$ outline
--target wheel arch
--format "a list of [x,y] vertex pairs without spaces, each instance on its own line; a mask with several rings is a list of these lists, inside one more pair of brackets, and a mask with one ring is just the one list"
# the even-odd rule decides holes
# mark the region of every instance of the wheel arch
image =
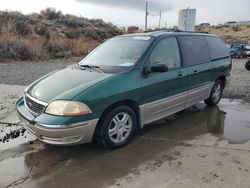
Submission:
[[215,80],[220,80],[223,84],[223,89],[226,85],[226,76],[222,75],[220,76]]
[[102,121],[109,112],[113,109],[119,106],[120,106],[124,105],[129,107],[133,110],[134,110],[135,113],[137,118],[137,125],[136,129],[140,129],[141,128],[140,123],[141,122],[140,117],[140,110],[139,105],[135,102],[137,101],[131,100],[121,100],[123,101],[118,101],[108,106],[101,115],[98,122],[97,126],[95,130],[95,136],[96,134],[98,129],[100,128],[101,124]]

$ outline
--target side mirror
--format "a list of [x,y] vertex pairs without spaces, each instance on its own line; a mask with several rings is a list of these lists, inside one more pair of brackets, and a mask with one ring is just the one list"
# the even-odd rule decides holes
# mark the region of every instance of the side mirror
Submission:
[[151,72],[167,72],[168,70],[168,66],[165,64],[157,63],[151,66]]
[[149,66],[145,67],[144,72],[145,75],[147,75],[153,72],[167,72],[168,70],[168,68],[166,64],[158,63],[153,64],[150,68]]

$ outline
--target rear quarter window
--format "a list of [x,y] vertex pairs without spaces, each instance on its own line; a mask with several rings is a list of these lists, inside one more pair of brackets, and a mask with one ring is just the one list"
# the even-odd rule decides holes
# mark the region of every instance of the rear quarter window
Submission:
[[211,56],[212,60],[213,60],[229,57],[229,51],[224,42],[220,37],[212,36],[207,36],[206,38],[211,52]]
[[211,61],[210,52],[207,42],[204,36],[192,36],[186,35],[188,36],[180,36],[178,37],[179,39],[183,61],[185,66],[191,66],[200,64],[207,63]]

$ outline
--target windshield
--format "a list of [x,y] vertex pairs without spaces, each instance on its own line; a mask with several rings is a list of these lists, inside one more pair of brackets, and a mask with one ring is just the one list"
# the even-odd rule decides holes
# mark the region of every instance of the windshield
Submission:
[[133,66],[139,59],[143,54],[152,41],[152,37],[146,36],[135,36],[131,37],[121,37],[110,39],[102,44],[98,47],[96,49],[80,62],[80,65],[93,65],[101,67],[101,68],[106,66],[115,67],[126,68]]
[[231,45],[231,48],[237,49],[238,48],[242,48],[242,45]]

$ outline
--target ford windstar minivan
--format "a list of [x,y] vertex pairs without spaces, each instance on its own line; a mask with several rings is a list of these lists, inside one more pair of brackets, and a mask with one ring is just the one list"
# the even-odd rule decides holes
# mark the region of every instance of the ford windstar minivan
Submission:
[[133,34],[114,37],[106,41],[94,50],[80,62],[49,74],[37,80],[27,87],[22,98],[16,104],[17,110],[28,131],[43,142],[58,145],[68,145],[91,142],[95,140],[107,147],[116,148],[125,145],[129,141],[135,130],[141,129],[147,124],[159,120],[204,100],[206,104],[212,106],[217,104],[220,100],[232,66],[227,47],[220,37],[209,34],[190,32],[170,32],[158,31],[147,33]]

